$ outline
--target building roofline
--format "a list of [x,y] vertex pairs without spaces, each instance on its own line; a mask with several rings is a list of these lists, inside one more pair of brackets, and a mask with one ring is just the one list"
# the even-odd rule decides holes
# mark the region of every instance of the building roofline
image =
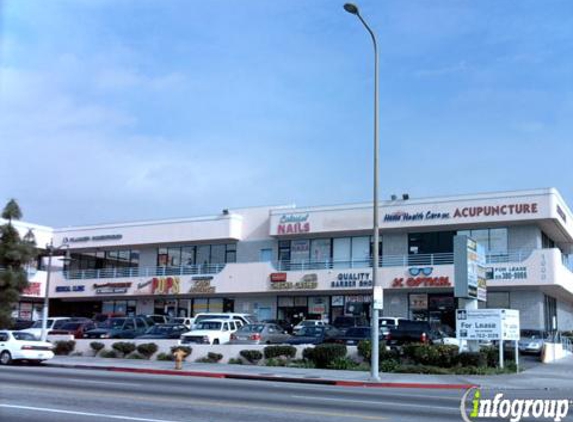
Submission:
[[[399,206],[418,205],[453,202],[468,200],[493,199],[530,196],[535,195],[557,195],[560,200],[567,206],[559,192],[556,188],[539,188],[539,189],[487,192],[472,194],[465,194],[417,198],[413,199],[379,200],[379,206]],[[292,211],[297,213],[304,212],[327,211],[347,210],[372,207],[372,202],[363,202],[361,203],[353,203],[333,205],[311,206],[307,207],[293,208]],[[281,210],[270,210],[271,215],[281,214]]]

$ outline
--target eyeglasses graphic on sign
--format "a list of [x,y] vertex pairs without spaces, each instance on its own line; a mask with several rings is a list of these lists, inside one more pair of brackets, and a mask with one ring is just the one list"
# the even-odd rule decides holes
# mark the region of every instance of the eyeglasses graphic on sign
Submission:
[[413,267],[408,269],[408,271],[410,275],[415,277],[421,274],[428,276],[432,273],[433,269],[432,267]]

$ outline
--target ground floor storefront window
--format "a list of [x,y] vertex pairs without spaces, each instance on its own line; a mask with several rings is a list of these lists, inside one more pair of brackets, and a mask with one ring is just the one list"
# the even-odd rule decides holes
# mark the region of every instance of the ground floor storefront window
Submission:
[[126,316],[136,316],[136,310],[137,300],[109,300],[102,302],[102,309],[101,313],[109,315]]
[[292,324],[296,324],[305,319],[324,320],[332,323],[338,316],[360,316],[369,319],[370,315],[370,311],[371,295],[334,295],[332,296],[278,296],[277,301],[278,319],[285,320]]
[[234,312],[234,304],[235,300],[231,298],[179,298],[177,299],[155,299],[153,304],[154,314],[160,315],[164,315],[172,317],[183,317],[194,316],[199,313],[213,313]]
[[408,298],[409,312],[410,319],[420,321],[427,321],[433,325],[446,325],[455,330],[455,318],[456,300],[452,293],[410,293]]
[[35,302],[21,301],[14,306],[12,310],[12,317],[16,319],[24,320],[29,321],[35,321],[41,319],[42,313],[43,303]]

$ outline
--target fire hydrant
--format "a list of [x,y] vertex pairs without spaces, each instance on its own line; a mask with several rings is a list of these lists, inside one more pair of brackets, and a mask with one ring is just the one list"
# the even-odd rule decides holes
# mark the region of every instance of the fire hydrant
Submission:
[[175,369],[178,370],[182,370],[182,364],[187,354],[184,350],[177,348],[173,353],[173,355],[175,359]]

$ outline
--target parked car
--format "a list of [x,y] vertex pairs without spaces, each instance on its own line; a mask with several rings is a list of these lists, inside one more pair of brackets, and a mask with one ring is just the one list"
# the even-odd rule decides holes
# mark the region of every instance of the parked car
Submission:
[[93,318],[92,319],[96,325],[96,327],[98,327],[102,324],[104,323],[111,318],[116,317],[122,317],[126,316],[124,314],[114,313],[102,313],[100,314],[95,314]]
[[49,330],[48,334],[53,335],[73,335],[75,339],[80,339],[84,338],[84,334],[88,331],[97,328],[94,322],[90,320],[81,320],[77,321],[70,321],[66,322],[58,329]]
[[268,320],[265,320],[261,322],[266,323],[275,324],[279,326],[285,331],[289,334],[292,334],[294,326],[295,325],[290,322],[285,320],[277,319],[272,319]]
[[195,325],[196,329],[181,335],[179,343],[181,345],[196,344],[224,344],[230,341],[231,334],[237,331],[242,326],[242,322],[238,320],[237,321],[230,319],[213,319],[211,320],[204,320]]
[[399,325],[400,321],[406,321],[407,319],[408,318],[398,317],[390,317],[386,316],[384,317],[380,317],[379,319],[380,335],[383,336],[387,336],[390,330],[390,329],[395,328]]
[[34,325],[34,321],[30,320],[20,319],[12,319],[12,323],[11,330],[16,331],[25,329],[30,328]]
[[136,336],[144,334],[149,327],[144,318],[138,317],[113,317],[101,324],[95,329],[87,331],[84,335],[84,338],[94,339],[103,338],[135,338]]
[[172,318],[171,323],[183,325],[187,327],[187,331],[191,330],[194,320],[194,318],[184,317],[174,317],[176,318]]
[[[520,353],[527,354],[541,354],[544,344],[548,337],[548,333],[542,330],[521,330],[520,335],[520,339],[518,342],[518,348]],[[505,342],[508,348],[513,348],[513,342]]]
[[[59,329],[66,323],[70,322],[73,319],[69,317],[51,317],[47,319],[47,333],[55,329]],[[42,334],[42,319],[35,321],[32,327],[19,331],[19,332],[32,334],[36,339],[40,339]]]
[[320,344],[325,342],[329,342],[332,338],[340,335],[340,331],[329,325],[324,325],[322,326],[304,326],[286,341],[287,344],[295,345],[306,344]]
[[343,332],[352,327],[363,327],[368,325],[366,318],[357,316],[339,316],[334,319],[333,326]]
[[426,343],[431,344],[440,337],[436,331],[432,329],[429,323],[425,321],[419,321],[401,320],[398,326],[390,329],[387,335],[382,339],[385,339],[388,346],[394,347],[412,343]]
[[166,324],[171,322],[169,316],[153,314],[149,315],[143,315],[141,316],[146,318],[146,322],[148,322],[152,321],[152,324]]
[[187,332],[190,330],[185,325],[169,323],[170,324],[156,324],[148,328],[146,332],[142,335],[137,336],[136,339],[179,339],[182,334]]
[[37,341],[33,334],[20,331],[13,331],[5,330],[0,332],[0,365],[6,365],[14,361],[24,360],[29,362],[38,363],[53,358],[54,354],[52,350],[52,344],[48,342]]
[[241,326],[257,322],[255,317],[249,314],[235,313],[199,313],[195,315],[191,330],[194,330],[200,322],[207,320],[219,319],[220,320],[232,320],[241,322]]
[[293,334],[297,334],[299,332],[303,329],[309,327],[323,327],[328,325],[325,321],[321,320],[304,320],[297,324],[293,329]]
[[345,332],[335,336],[329,338],[324,342],[342,344],[356,346],[360,341],[367,340],[371,340],[371,327],[365,326],[359,327],[352,327],[348,328]]
[[290,335],[278,325],[267,323],[258,323],[256,324],[252,324],[246,325],[237,330],[235,333],[231,334],[230,340],[230,344],[251,344],[255,345],[262,344],[271,344],[282,343],[289,339]]

